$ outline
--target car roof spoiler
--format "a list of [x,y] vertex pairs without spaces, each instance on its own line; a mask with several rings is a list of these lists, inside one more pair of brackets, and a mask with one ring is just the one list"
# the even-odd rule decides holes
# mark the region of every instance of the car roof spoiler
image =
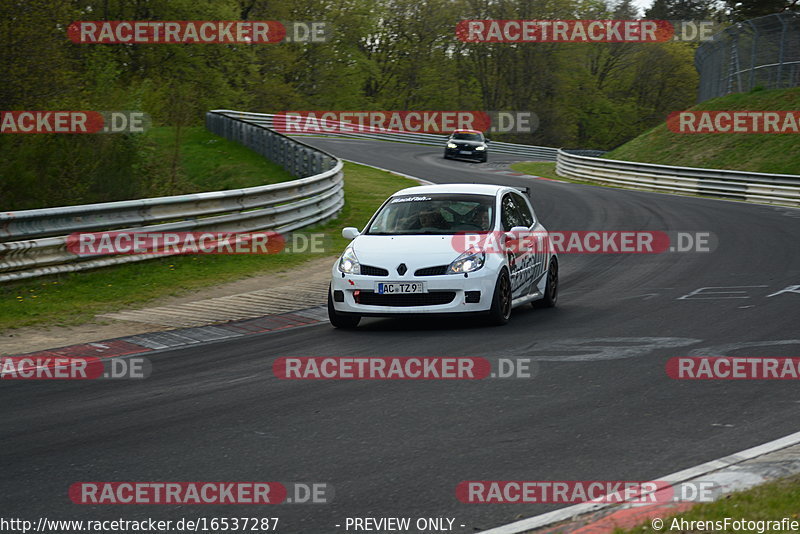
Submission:
[[518,190],[525,194],[526,196],[530,198],[531,196],[531,192],[530,187],[526,186],[512,186],[513,188]]

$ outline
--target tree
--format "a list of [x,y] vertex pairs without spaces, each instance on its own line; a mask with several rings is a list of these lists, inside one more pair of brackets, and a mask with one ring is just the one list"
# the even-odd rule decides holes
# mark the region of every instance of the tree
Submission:
[[43,108],[56,102],[63,106],[69,106],[80,88],[81,78],[79,68],[65,43],[64,22],[78,18],[78,12],[69,2],[54,2],[50,0],[5,0],[0,3],[0,65],[2,69],[2,80],[0,84],[0,101],[3,109],[30,109]]
[[659,20],[706,20],[710,18],[716,9],[717,0],[654,0],[653,4],[645,12],[645,18]]
[[630,20],[638,18],[638,9],[632,2],[632,0],[621,0],[614,6],[613,13],[614,19]]
[[726,0],[726,4],[730,12],[730,15],[733,20],[740,21],[776,13],[787,11],[800,11],[800,0]]

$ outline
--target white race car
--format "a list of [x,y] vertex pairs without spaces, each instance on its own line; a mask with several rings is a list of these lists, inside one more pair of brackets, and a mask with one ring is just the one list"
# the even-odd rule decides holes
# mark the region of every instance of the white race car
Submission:
[[364,316],[402,316],[428,314],[485,314],[492,324],[505,324],[509,319],[512,308],[527,303],[540,307],[555,307],[558,288],[558,258],[545,246],[508,246],[508,241],[517,239],[522,234],[547,237],[547,232],[536,216],[528,199],[520,190],[511,187],[479,184],[443,184],[407,188],[397,192],[383,203],[362,232],[353,227],[343,228],[342,235],[352,241],[332,268],[332,280],[328,297],[328,313],[332,325],[338,328],[355,328]]

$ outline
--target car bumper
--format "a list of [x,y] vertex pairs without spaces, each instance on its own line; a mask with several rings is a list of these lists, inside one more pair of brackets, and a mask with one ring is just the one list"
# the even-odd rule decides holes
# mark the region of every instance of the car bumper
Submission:
[[[455,275],[387,277],[356,275],[346,275],[342,278],[342,274],[335,265],[332,271],[332,281],[331,285],[333,306],[337,312],[372,316],[405,316],[435,314],[482,314],[490,310],[497,277],[495,272],[485,267],[468,275]],[[375,288],[379,282],[421,282],[425,284],[426,293],[406,295],[378,295]]]
[[488,153],[485,151],[471,151],[467,154],[461,154],[462,150],[458,149],[453,149],[445,148],[445,155],[455,158],[474,159],[484,159]]

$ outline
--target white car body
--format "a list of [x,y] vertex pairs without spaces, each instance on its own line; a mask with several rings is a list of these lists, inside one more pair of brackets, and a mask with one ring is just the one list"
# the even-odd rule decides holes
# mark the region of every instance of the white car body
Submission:
[[[536,216],[527,197],[518,188],[481,184],[444,184],[413,187],[399,191],[390,197],[373,216],[362,234],[352,227],[342,230],[345,237],[355,237],[343,255],[333,264],[329,311],[334,316],[398,316],[422,314],[458,314],[465,313],[486,314],[492,311],[493,298],[500,274],[505,269],[509,276],[511,287],[511,308],[545,298],[549,267],[554,261],[556,278],[553,287],[557,289],[557,261],[554,254],[544,250],[517,253],[485,252],[482,266],[473,271],[442,274],[442,267],[449,267],[463,251],[453,244],[455,232],[442,235],[370,235],[374,223],[383,209],[391,203],[418,202],[419,206],[407,207],[413,210],[425,210],[431,199],[447,202],[453,194],[458,207],[470,202],[474,195],[482,195],[484,213],[481,222],[490,228],[492,235],[505,235],[512,223],[518,233],[521,229],[519,221],[524,221],[526,230],[546,235],[546,230]],[[405,284],[424,284],[424,292],[410,295],[379,295],[377,283],[396,283]],[[358,268],[351,267],[352,253],[357,261]],[[436,275],[418,271],[422,269],[431,269]],[[460,216],[454,210],[446,210],[452,213],[451,217]],[[529,219],[525,219],[521,212],[529,212]],[[479,264],[477,260],[467,266]],[[466,198],[465,204],[457,202]]]

